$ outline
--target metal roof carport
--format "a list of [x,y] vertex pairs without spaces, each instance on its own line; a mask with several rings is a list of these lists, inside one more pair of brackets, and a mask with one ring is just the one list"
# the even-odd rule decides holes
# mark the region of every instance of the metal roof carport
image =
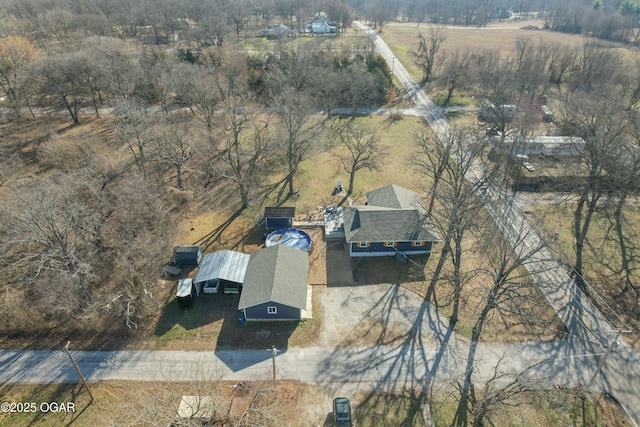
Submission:
[[249,263],[250,255],[230,250],[225,250],[207,254],[202,258],[199,269],[194,280],[197,286],[209,281],[223,280],[240,284],[243,284]]

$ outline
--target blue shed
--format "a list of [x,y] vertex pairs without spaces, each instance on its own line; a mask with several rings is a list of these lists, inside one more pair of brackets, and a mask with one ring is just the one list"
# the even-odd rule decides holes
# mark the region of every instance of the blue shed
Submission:
[[295,207],[266,207],[264,212],[265,226],[266,229],[281,228],[289,228],[293,227],[293,222],[295,214]]

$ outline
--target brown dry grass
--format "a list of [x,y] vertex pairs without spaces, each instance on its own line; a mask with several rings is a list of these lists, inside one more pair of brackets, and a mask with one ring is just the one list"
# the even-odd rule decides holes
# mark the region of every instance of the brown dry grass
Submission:
[[[407,264],[397,264],[392,257],[353,259],[352,263],[355,283],[393,283],[412,290],[423,297],[427,295],[434,269],[441,254],[439,244],[431,255],[412,256]],[[491,317],[486,324],[481,340],[489,342],[505,342],[539,340],[554,340],[563,332],[563,326],[544,296],[536,287],[529,289],[528,307],[523,307],[535,313],[539,322],[533,323],[514,314],[508,315],[503,319],[498,316]],[[464,286],[461,298],[459,319],[455,326],[456,333],[469,338],[481,306],[483,297],[491,283],[491,277],[481,272],[490,270],[487,247],[485,243],[469,232],[464,244],[463,272],[475,272]],[[444,278],[451,277],[453,267],[449,259],[445,264],[439,280],[431,296],[431,303],[437,307],[442,316],[447,317],[452,314],[452,284]],[[479,215],[486,221],[490,220],[482,210]],[[517,273],[525,276],[524,270]]]
[[[609,218],[603,212],[595,212],[589,231],[587,242],[583,256],[583,274],[601,312],[614,324],[620,326],[620,319],[634,330],[638,330],[640,326],[639,312],[640,308],[638,303],[640,296],[633,291],[622,292],[625,285],[621,271],[621,256]],[[554,203],[526,206],[526,211],[535,219],[546,235],[552,236],[557,232],[557,243],[555,247],[555,254],[565,266],[568,271],[575,261],[575,250],[572,227],[574,204],[567,201],[562,195],[558,195]],[[625,213],[628,228],[625,234],[629,248],[634,251],[640,243],[640,239],[633,225],[640,221],[640,206],[627,206]],[[631,264],[633,269],[631,280],[636,285],[640,280],[640,272],[634,259]],[[636,334],[622,335],[624,339],[640,348],[640,341]]]
[[[535,42],[541,40],[557,45],[580,45],[584,40],[584,36],[553,32],[545,30],[528,30],[522,28],[529,25],[543,27],[544,21],[521,21],[519,22],[503,22],[493,23],[481,28],[473,27],[451,26],[445,27],[446,39],[441,47],[442,51],[452,51],[457,49],[488,50],[493,50],[501,52],[506,52],[514,48],[517,40],[521,38],[529,39]],[[416,66],[410,52],[417,51],[418,45],[417,38],[419,34],[427,34],[429,25],[425,24],[418,27],[410,23],[389,23],[384,28],[382,36],[397,57],[417,81],[422,80],[422,75]]]
[[[115,381],[111,382],[90,383],[91,388],[96,400],[90,404],[88,395],[80,385],[68,384],[28,385],[10,385],[3,388],[3,401],[14,402],[36,402],[38,406],[43,402],[71,402],[75,404],[76,413],[0,413],[0,424],[15,426],[49,426],[54,425],[99,426],[136,418],[133,408],[139,413],[149,409],[153,397],[163,398],[164,412],[176,411],[181,395],[194,395],[194,384],[186,383],[128,382]],[[620,426],[629,425],[628,417],[619,406],[601,396],[587,395],[583,405],[575,390],[550,390],[524,396],[522,402],[516,406],[503,406],[491,416],[495,425],[573,425],[571,416],[581,420],[584,414],[590,426]],[[334,396],[325,388],[295,381],[279,380],[276,393],[270,392],[271,383],[252,382],[251,387],[264,387],[271,400],[267,401],[267,407],[277,421],[277,425],[284,427],[296,427],[310,425],[332,425],[331,402]],[[367,427],[386,425],[402,425],[408,419],[422,425],[420,406],[416,404],[415,397],[375,392],[350,396],[354,419],[358,426]],[[448,425],[456,402],[448,402],[445,394],[435,394],[430,404],[436,427]],[[202,390],[213,389],[228,405],[232,392],[233,382],[226,381],[208,385],[203,382],[199,385]]]
[[[151,414],[154,405],[164,405],[156,409],[159,414],[172,415],[177,421],[176,413],[182,395],[194,395],[195,384],[189,383],[126,382],[116,381],[109,382],[92,383],[90,387],[96,399],[91,404],[88,394],[80,385],[62,384],[11,386],[4,389],[3,401],[28,402],[37,402],[38,407],[43,402],[71,402],[75,404],[76,412],[45,413],[41,412],[20,414],[16,413],[0,413],[0,424],[15,426],[40,426],[63,425],[89,426],[116,425],[128,425],[127,421],[138,420],[134,425],[142,425],[139,416],[143,413]],[[278,381],[277,392],[273,394],[271,382],[244,382],[253,388],[264,388],[262,395],[268,398],[261,406],[273,416],[276,425],[284,427],[297,427],[304,423],[321,423],[318,408],[330,411],[331,399],[320,389],[295,381]],[[207,384],[202,378],[197,380],[202,382],[198,386],[203,396],[212,391],[230,408],[233,382],[219,382]],[[167,418],[157,417],[158,425],[168,422]],[[293,412],[299,415],[294,418],[290,417]],[[162,400],[154,402],[154,398]]]
[[[432,132],[421,118],[407,117],[400,120],[392,120],[387,116],[356,117],[355,121],[367,127],[375,129],[387,154],[379,168],[373,171],[362,170],[357,173],[354,192],[351,197],[355,201],[361,201],[364,193],[372,189],[392,183],[409,188],[419,188],[421,181],[409,168],[409,161],[414,152],[413,134],[421,130]],[[338,160],[331,151],[325,151],[303,162],[300,168],[300,175],[296,178],[295,185],[300,192],[300,196],[295,204],[299,215],[311,216],[316,212],[319,205],[338,204],[342,200],[342,196],[332,196],[332,192],[338,181],[348,183],[348,174],[342,170]],[[293,205],[293,201],[287,201],[286,205]]]

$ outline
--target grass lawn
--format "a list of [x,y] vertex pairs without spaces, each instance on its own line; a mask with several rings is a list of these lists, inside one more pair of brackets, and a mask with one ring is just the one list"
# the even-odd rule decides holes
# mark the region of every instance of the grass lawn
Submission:
[[[543,27],[544,21],[521,21],[519,22],[496,22],[480,28],[459,26],[449,26],[445,28],[446,39],[441,47],[441,52],[449,52],[459,49],[467,49],[478,50],[485,49],[506,52],[514,48],[519,38],[526,38],[535,41],[542,40],[555,44],[569,44],[578,45],[584,41],[584,36],[552,32],[545,30],[527,30],[521,28],[529,25]],[[418,35],[423,34],[427,38],[429,24],[423,24],[418,27],[413,23],[394,23],[385,24],[381,35],[390,48],[417,82],[423,78],[420,70],[415,66],[411,52],[416,52],[418,48]]]
[[[418,191],[423,185],[426,189],[426,183],[412,172],[409,165],[410,159],[414,152],[413,135],[420,131],[432,132],[422,119],[411,117],[406,117],[400,120],[393,120],[386,116],[366,116],[355,118],[356,121],[363,124],[367,127],[375,129],[383,147],[387,154],[379,168],[372,171],[364,169],[356,173],[354,193],[350,197],[357,203],[363,201],[365,192],[392,183]],[[343,196],[333,196],[332,193],[338,181],[342,181],[346,187],[349,175],[341,167],[339,161],[330,149],[320,153],[302,162],[298,176],[294,180],[294,187],[300,191],[300,197],[296,200],[288,200],[284,201],[285,206],[296,206],[296,212],[303,217],[310,217],[317,213],[317,206],[331,204],[335,205],[341,202]],[[265,207],[276,202],[275,195],[265,202]],[[276,182],[279,177],[274,177],[269,181]]]
[[[73,425],[78,426],[125,425],[149,425],[150,421],[166,425],[177,418],[177,411],[182,395],[214,396],[221,405],[220,412],[226,414],[231,402],[232,382],[220,381],[213,382],[200,378],[191,382],[102,382],[89,384],[96,401],[91,402],[88,394],[80,384],[56,384],[6,385],[2,388],[3,402],[34,402],[38,411],[31,413],[0,413],[0,425],[27,426]],[[623,426],[630,424],[621,408],[600,395],[586,395],[583,400],[579,391],[571,390],[543,390],[521,396],[514,406],[501,406],[492,416],[493,425],[510,426]],[[272,416],[277,427],[297,427],[307,425],[331,425],[333,418],[331,414],[331,393],[323,388],[293,381],[279,381],[276,393],[270,389],[271,383],[250,382],[251,387],[264,388],[266,400],[263,406]],[[422,413],[421,397],[374,392],[366,395],[350,397],[355,424],[361,427],[417,427],[425,425]],[[448,399],[449,393],[435,393],[431,402],[431,414],[436,427],[449,426],[457,404]],[[40,411],[52,402],[64,403],[66,410],[71,402],[75,411]]]
[[[616,426],[626,426],[631,424],[623,409],[603,395],[586,394],[577,389],[553,390],[538,390],[522,394],[511,401],[511,405],[504,405],[492,412],[490,425],[501,426],[591,426],[595,427]],[[435,396],[431,408],[431,412],[435,426],[442,427],[451,425],[457,406],[457,401],[451,399],[452,395],[443,392]]]
[[[622,292],[625,284],[622,271],[620,250],[612,223],[612,218],[603,210],[595,213],[588,232],[588,240],[583,253],[583,274],[592,293],[600,296],[595,301],[605,316],[616,323],[617,315],[636,331],[640,326],[640,307],[638,303],[638,295],[634,291]],[[575,249],[572,231],[574,204],[564,200],[562,195],[557,195],[556,203],[535,204],[529,205],[525,209],[539,224],[549,237],[557,233],[557,243],[554,249],[557,256],[569,272],[575,261]],[[627,206],[625,210],[626,225],[625,236],[630,254],[636,253],[640,244],[640,237],[634,227],[640,220],[640,206]],[[631,281],[635,284],[640,281],[640,272],[635,258],[631,261],[632,273]],[[639,345],[637,335],[622,335],[629,341]]]
[[289,322],[249,322],[242,324],[237,321],[239,295],[225,294],[202,294],[196,298],[192,307],[186,310],[179,307],[175,298],[171,298],[164,307],[152,335],[143,343],[143,347],[150,349],[175,350],[208,350],[232,348],[237,349],[262,349],[274,346],[283,349],[293,346],[303,346],[316,341],[322,322],[322,313],[316,301],[314,305],[314,318]]

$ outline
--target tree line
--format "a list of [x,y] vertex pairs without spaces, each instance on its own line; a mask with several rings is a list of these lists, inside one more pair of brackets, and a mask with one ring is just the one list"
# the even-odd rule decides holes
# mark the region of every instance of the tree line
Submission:
[[358,13],[380,29],[388,22],[412,22],[419,26],[423,23],[446,25],[483,26],[491,22],[514,18],[518,19],[535,18],[543,19],[545,28],[554,31],[587,35],[593,37],[636,45],[640,42],[638,28],[638,16],[640,12],[640,4],[635,0],[597,1],[575,0],[559,2],[529,1],[485,1],[471,2],[459,0],[448,1],[438,0],[417,1],[413,0],[390,1],[386,0],[352,0],[350,3]]
[[63,1],[35,0],[19,1],[9,0],[0,5],[0,12],[3,17],[3,33],[17,35],[30,39],[39,49],[48,50],[73,46],[79,39],[89,36],[115,37],[125,39],[140,39],[149,44],[155,45],[172,43],[177,40],[195,43],[199,48],[214,45],[220,47],[228,41],[239,40],[279,21],[302,31],[317,12],[324,11],[329,21],[338,24],[341,32],[346,30],[352,19],[351,9],[341,0],[326,0],[320,3],[315,3],[304,0],[278,0],[274,2],[244,0],[238,1],[216,0],[197,1],[193,0],[179,1],[158,0],[142,2],[133,2],[125,0],[104,1],[98,0],[67,0]]

